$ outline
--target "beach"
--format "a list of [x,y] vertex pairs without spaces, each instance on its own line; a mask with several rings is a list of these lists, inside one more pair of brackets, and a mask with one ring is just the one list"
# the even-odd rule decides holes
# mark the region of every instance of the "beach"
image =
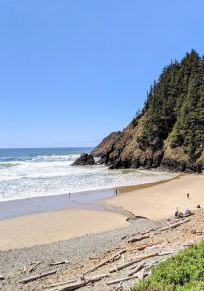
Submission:
[[[81,204],[81,210],[78,205],[74,208],[49,211],[50,207],[54,205],[54,201],[60,205],[65,201],[70,201],[63,196],[51,197],[52,201],[40,198],[38,205],[43,201],[47,206],[47,211],[42,207],[43,212],[20,216],[7,219],[0,220],[0,231],[1,235],[0,250],[20,248],[66,240],[73,238],[100,232],[109,231],[114,229],[127,227],[130,224],[125,220],[133,215],[144,217],[154,221],[174,215],[176,208],[184,212],[187,208],[194,210],[197,204],[204,205],[204,176],[200,175],[181,175],[168,181],[164,181],[132,187],[122,188],[118,190],[118,194],[104,201],[100,201],[96,204],[92,201],[87,210],[87,205]],[[186,196],[188,192],[190,196],[188,200]],[[18,204],[12,204],[12,209]]]
[[[192,210],[199,204],[204,207],[204,175],[189,175],[183,174],[169,181],[163,181],[159,183],[141,186],[137,186],[135,190],[127,192],[122,189],[121,194],[116,197],[106,200],[106,203],[115,206],[122,207],[128,211],[138,216],[142,216],[151,219],[155,220],[163,218],[174,215],[177,208],[183,212],[188,208]],[[189,193],[189,199],[187,199],[187,193]]]
[[[1,235],[0,246],[0,274],[4,279],[0,281],[0,286],[3,291],[15,286],[16,290],[44,290],[44,286],[69,278],[73,279],[89,267],[123,248],[127,248],[126,260],[130,260],[134,254],[134,243],[131,249],[127,241],[133,236],[152,231],[152,234],[142,241],[142,247],[145,242],[156,246],[149,249],[147,253],[155,250],[161,252],[169,251],[169,255],[174,254],[187,245],[202,239],[202,235],[196,235],[195,230],[202,233],[204,213],[202,209],[195,210],[196,204],[204,205],[204,175],[182,175],[169,180],[149,184],[118,188],[118,195],[98,202],[103,207],[95,209],[93,203],[90,209],[86,207],[53,210],[49,209],[43,212],[9,218],[0,220],[0,231]],[[192,216],[191,222],[169,232],[159,234],[154,230],[167,226],[171,223],[175,223],[174,212],[177,206],[181,212],[189,208],[197,214]],[[55,269],[55,275],[23,285],[19,282],[26,277]],[[102,280],[91,290],[107,290],[106,281]],[[69,262],[58,266],[51,266],[51,262],[65,262]],[[135,280],[130,280],[123,286],[131,287]],[[122,271],[121,276],[126,276],[126,272]],[[186,193],[191,194],[188,200]],[[103,272],[108,272],[105,266]],[[89,290],[87,286],[82,290]],[[53,205],[53,195],[52,203],[47,205]],[[170,220],[167,223],[168,216]],[[113,278],[117,277],[116,273]],[[42,198],[38,202],[42,202]]]

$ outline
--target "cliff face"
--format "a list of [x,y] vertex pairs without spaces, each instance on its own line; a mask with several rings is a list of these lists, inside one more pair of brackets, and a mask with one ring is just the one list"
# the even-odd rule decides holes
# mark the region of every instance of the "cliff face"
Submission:
[[146,168],[152,168],[163,167],[171,170],[201,172],[204,165],[204,58],[199,56],[195,51],[190,51],[180,63],[176,61],[165,67],[159,79],[150,89],[143,109],[123,131],[112,133],[99,144],[92,153],[93,155],[101,158],[101,162],[112,168],[137,168],[141,167]]

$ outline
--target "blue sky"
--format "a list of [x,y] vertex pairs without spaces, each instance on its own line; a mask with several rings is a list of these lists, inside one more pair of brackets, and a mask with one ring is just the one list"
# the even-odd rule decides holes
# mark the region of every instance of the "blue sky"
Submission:
[[163,67],[169,63],[171,59],[181,59],[187,51],[195,48],[200,54],[204,54],[204,0],[199,0],[97,0],[0,0],[0,147],[29,147],[94,146],[105,136],[114,130],[120,130],[128,124],[133,117],[137,109],[142,106],[146,97],[146,93],[153,80],[157,79]]

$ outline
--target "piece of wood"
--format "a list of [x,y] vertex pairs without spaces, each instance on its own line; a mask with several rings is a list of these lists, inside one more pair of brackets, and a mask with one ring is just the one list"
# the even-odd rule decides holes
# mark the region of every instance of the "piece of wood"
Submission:
[[[56,290],[59,291],[68,291],[75,290],[82,287],[87,285],[87,282],[84,282],[80,280],[81,281],[77,281],[73,283],[63,287],[60,287]],[[54,289],[49,290],[51,291]]]
[[125,264],[117,266],[114,267],[109,270],[110,273],[116,272],[122,269],[130,266],[145,259],[159,255],[156,253],[151,253],[149,254],[135,258],[135,259],[125,263]]
[[151,232],[156,230],[158,229],[152,228],[148,230],[141,233],[141,235],[149,234]]
[[128,276],[131,276],[135,274],[141,270],[143,267],[144,269],[145,263],[143,262],[139,264],[135,267],[135,268],[128,273]]
[[0,275],[0,280],[4,280],[6,278],[2,275]]
[[91,283],[97,282],[97,281],[101,280],[101,279],[109,276],[109,274],[103,274],[99,275],[91,277],[84,278],[84,280],[81,280],[71,284],[58,289],[58,291],[66,291],[75,290],[82,287],[87,285]]
[[89,283],[92,282],[95,282],[102,279],[103,278],[111,276],[107,273],[105,274],[103,274],[90,277],[86,277],[83,279]]
[[38,262],[28,270],[28,273],[30,273],[36,269],[39,264],[40,266],[41,262]]
[[107,285],[117,284],[118,283],[126,281],[137,278],[139,277],[136,275],[132,276],[130,276],[122,278],[120,278],[113,280],[107,282]]
[[50,288],[51,288],[63,285],[73,283],[77,281],[74,279],[72,280],[62,281],[57,283],[48,285],[44,287],[45,289]]
[[48,265],[53,266],[64,264],[68,264],[71,262],[64,260],[66,261],[52,262]]
[[121,250],[112,256],[110,258],[103,261],[91,268],[86,271],[83,275],[85,275],[92,272],[97,269],[106,264],[114,261],[114,259],[115,259],[120,255],[126,252],[126,251],[127,250],[123,249]]
[[127,242],[130,243],[131,243],[143,240],[149,238],[149,235],[147,234],[145,235],[134,237]]
[[24,273],[28,272],[27,271],[27,264],[25,264],[23,270]]
[[125,257],[123,253],[121,256],[121,264],[124,264],[125,262]]
[[43,273],[33,276],[28,277],[20,281],[20,283],[24,283],[25,284],[32,281],[39,279],[46,276],[55,274],[56,272],[56,270],[52,270],[54,271],[51,271]]
[[155,246],[159,244],[160,243],[151,243],[149,244],[143,245],[136,248],[133,250],[140,251],[141,251],[149,247]]
[[181,221],[173,224],[169,226],[159,229],[157,230],[160,231],[164,231],[170,229],[175,228],[181,225],[190,221],[192,219],[187,219],[182,221]]

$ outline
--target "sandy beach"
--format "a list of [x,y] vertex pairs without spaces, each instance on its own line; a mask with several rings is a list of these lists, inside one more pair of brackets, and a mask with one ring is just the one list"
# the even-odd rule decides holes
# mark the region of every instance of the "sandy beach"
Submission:
[[65,240],[72,238],[89,234],[102,232],[124,227],[129,225],[129,223],[125,221],[124,216],[115,213],[100,211],[73,209],[63,210],[36,214],[14,218],[0,221],[0,231],[1,235],[0,246],[0,250],[4,250],[27,247]]
[[[186,207],[192,210],[195,209],[198,202],[204,208],[204,175],[180,175],[179,177],[163,182],[148,186],[148,184],[144,185],[144,187],[140,186],[134,190],[127,192],[123,191],[116,197],[106,200],[106,203],[112,205],[125,208],[127,210],[138,216],[143,216],[154,220],[163,218],[174,215],[176,209],[178,206],[179,211],[185,211]],[[187,193],[191,194],[188,200],[187,198]]]
[[[177,206],[181,212],[187,208],[194,209],[198,203],[202,206],[204,205],[204,176],[200,175],[182,175],[168,181],[153,184],[136,186],[134,190],[128,192],[120,190],[118,195],[106,200],[107,209],[113,207],[113,211],[101,211],[85,209],[67,209],[34,214],[8,219],[0,220],[0,231],[1,235],[0,246],[0,250],[28,247],[32,246],[65,240],[89,234],[98,233],[128,226],[129,224],[126,220],[123,209],[136,215],[146,217],[153,220],[157,220],[174,215]],[[117,210],[121,209],[121,214],[114,212],[114,206]],[[187,199],[186,194],[190,193],[190,199]]]

